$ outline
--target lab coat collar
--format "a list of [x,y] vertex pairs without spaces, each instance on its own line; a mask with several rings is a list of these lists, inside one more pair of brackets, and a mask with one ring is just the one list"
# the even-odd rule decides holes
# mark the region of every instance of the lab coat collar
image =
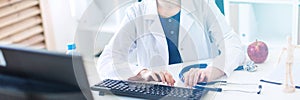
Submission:
[[[145,15],[158,15],[157,8],[157,1],[155,0],[144,0],[145,4],[148,4],[145,6],[147,6],[146,8]],[[193,5],[193,0],[181,0],[181,11],[186,11],[187,14],[191,13],[196,10],[194,3]],[[156,16],[146,16],[143,18],[148,19],[152,19],[152,21],[155,17]]]
[[[181,12],[180,21],[179,38],[179,47],[181,47],[181,41],[183,41],[186,35],[187,35],[190,28],[194,22],[194,21],[191,17],[191,13],[195,11],[196,9],[193,3],[193,0],[182,0],[181,3]],[[144,19],[149,21],[151,22],[149,30],[152,32],[160,33],[164,33],[158,14],[157,9],[157,4],[156,0],[146,0],[143,2],[147,2],[144,4],[147,4],[146,10],[145,14]],[[159,35],[165,37],[165,35],[163,34],[161,34]]]
[[182,9],[181,10],[180,22],[179,33],[179,39],[178,48],[181,48],[181,44],[184,39],[188,33],[190,29],[194,22],[194,20],[190,17],[190,13],[189,13],[186,11]]

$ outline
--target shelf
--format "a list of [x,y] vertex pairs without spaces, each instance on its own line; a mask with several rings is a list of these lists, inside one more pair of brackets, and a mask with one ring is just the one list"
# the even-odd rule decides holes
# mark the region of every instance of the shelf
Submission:
[[237,4],[245,3],[246,4],[250,3],[254,3],[269,4],[291,4],[295,3],[291,0],[227,0],[231,3],[239,3]]

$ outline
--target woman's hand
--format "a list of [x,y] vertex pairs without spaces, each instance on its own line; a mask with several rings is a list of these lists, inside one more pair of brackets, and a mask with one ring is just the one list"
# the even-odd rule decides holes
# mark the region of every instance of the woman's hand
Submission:
[[145,69],[143,70],[137,75],[128,79],[128,80],[137,81],[153,81],[167,83],[169,85],[173,86],[175,82],[175,81],[172,76],[169,72],[165,71],[156,72]]
[[216,79],[224,75],[224,72],[218,69],[219,68],[211,67],[207,67],[206,69],[194,68],[192,68],[183,75],[184,76],[184,80],[185,86],[191,87],[196,85],[199,82],[208,82]]

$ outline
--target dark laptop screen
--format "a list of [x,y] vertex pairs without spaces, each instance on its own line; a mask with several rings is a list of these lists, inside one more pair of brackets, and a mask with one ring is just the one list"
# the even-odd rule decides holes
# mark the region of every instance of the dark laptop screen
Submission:
[[[47,50],[35,50],[20,48],[9,46],[0,46],[0,75],[4,76],[8,76],[12,78],[4,78],[6,79],[12,79],[13,77],[17,78],[13,80],[19,80],[22,86],[21,90],[25,87],[33,88],[32,86],[39,88],[44,88],[45,92],[50,88],[55,87],[59,90],[70,90],[73,92],[77,91],[81,92],[82,88],[86,91],[90,90],[89,89],[89,85],[87,80],[85,71],[83,63],[81,56],[77,55],[72,56],[60,53],[45,51]],[[44,89],[37,89],[41,92]],[[20,89],[18,84],[16,88]],[[23,90],[26,92],[28,90]],[[8,81],[10,80],[3,80]]]

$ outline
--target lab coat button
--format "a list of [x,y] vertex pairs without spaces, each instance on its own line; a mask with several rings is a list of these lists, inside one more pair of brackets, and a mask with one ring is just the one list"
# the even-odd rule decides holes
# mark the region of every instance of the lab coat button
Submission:
[[171,34],[174,34],[174,31],[170,31]]
[[181,52],[183,49],[184,48],[180,48]]

